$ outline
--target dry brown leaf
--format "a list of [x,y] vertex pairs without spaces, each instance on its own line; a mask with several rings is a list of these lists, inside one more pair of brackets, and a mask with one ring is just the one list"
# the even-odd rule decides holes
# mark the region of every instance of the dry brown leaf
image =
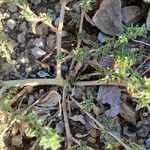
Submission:
[[120,106],[120,105],[121,89],[119,87],[115,86],[100,86],[99,89],[97,97],[97,101],[103,104],[108,104],[110,105],[110,109],[106,111],[106,115],[112,117],[114,117],[118,115],[119,114]]
[[82,123],[84,125],[85,124],[85,120],[83,116],[81,115],[74,115],[74,116],[70,118],[70,119],[74,121],[78,121]]
[[53,90],[51,91],[50,91],[48,95],[39,102],[39,104],[37,104],[38,106],[45,107],[52,107],[57,105],[61,100],[61,96],[57,91]]
[[129,122],[133,123],[134,125],[136,122],[136,120],[135,115],[136,115],[134,111],[133,112],[133,108],[132,110],[128,105],[123,102],[121,102],[120,105],[120,115]]

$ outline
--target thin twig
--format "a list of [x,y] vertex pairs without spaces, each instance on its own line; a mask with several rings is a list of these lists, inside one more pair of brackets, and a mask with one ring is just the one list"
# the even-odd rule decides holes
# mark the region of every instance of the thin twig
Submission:
[[145,72],[140,75],[142,76],[147,73],[150,69],[150,66],[148,69],[144,71]]
[[140,43],[150,47],[150,44],[146,43],[142,41],[132,39],[134,40],[131,40],[137,43]]
[[[79,29],[79,33],[82,33],[83,27],[84,13],[83,9],[81,12],[81,16]],[[73,57],[70,67],[69,71],[70,73],[72,69],[75,61],[75,58]],[[79,49],[82,41],[79,37],[78,39],[77,45],[76,49]]]
[[150,59],[150,57],[147,57],[137,68],[135,71],[136,73],[146,62],[146,61]]
[[[82,109],[83,112],[87,115],[97,124],[100,129],[105,129],[107,128],[103,125],[97,120],[88,112],[85,110],[83,110],[81,105],[71,96],[69,97],[76,103],[78,107]],[[123,147],[127,149],[125,150],[133,150],[127,145],[119,138],[113,133],[111,131],[107,130],[109,135],[111,135],[115,140],[116,138],[116,142],[117,141],[123,146],[125,146]]]
[[[66,3],[67,5],[67,0],[62,0],[61,6],[60,17],[59,21],[58,30],[56,34],[57,36],[57,45],[56,43],[57,47],[57,56],[59,56],[61,52],[62,37],[62,32],[64,20],[65,9]],[[59,60],[57,60],[57,65],[56,69],[57,73],[57,78],[61,78],[61,64]]]
[[[83,26],[84,14],[84,10],[81,10],[81,17],[79,29],[79,33],[82,33]],[[79,38],[78,37],[77,48],[76,46],[77,49],[80,48],[80,47],[82,40]]]
[[63,101],[62,99],[63,112],[64,120],[66,133],[67,141],[67,148],[70,149],[73,141],[72,139],[72,135],[71,134],[69,125],[68,116],[66,108],[66,91],[67,85],[66,83],[63,89]]

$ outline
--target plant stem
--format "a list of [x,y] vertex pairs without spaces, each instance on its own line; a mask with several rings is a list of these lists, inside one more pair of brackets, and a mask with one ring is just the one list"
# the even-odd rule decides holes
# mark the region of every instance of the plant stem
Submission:
[[62,86],[64,85],[64,81],[63,79],[59,79],[53,78],[55,79],[30,79],[20,80],[16,80],[2,81],[2,83],[3,87],[8,88],[12,87],[16,86],[14,87],[25,86],[32,86],[47,85],[57,85]]
[[66,104],[66,94],[67,82],[64,86],[63,91],[63,98],[62,103],[63,111],[64,121],[66,133],[67,141],[67,149],[70,149],[73,142],[72,137],[70,130],[69,124],[67,111]]
[[[59,56],[61,52],[61,48],[62,38],[62,32],[64,20],[65,8],[65,7],[67,3],[67,1],[66,0],[62,0],[61,6],[60,17],[58,28],[58,31],[56,32],[57,38],[57,45],[56,43],[57,47],[57,56]],[[57,73],[57,78],[61,78],[61,64],[59,60],[57,60],[57,65],[56,69]]]
[[102,81],[98,82],[98,80],[94,80],[96,81],[78,81],[73,83],[74,86],[96,86],[100,85],[98,86],[103,85],[109,85],[118,86],[122,86],[117,82],[112,83],[114,82],[111,83],[107,83],[106,81]]

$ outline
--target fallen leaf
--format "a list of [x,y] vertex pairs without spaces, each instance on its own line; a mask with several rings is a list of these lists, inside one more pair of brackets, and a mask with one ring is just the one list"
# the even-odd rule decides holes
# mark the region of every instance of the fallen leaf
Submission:
[[95,24],[95,26],[103,32],[109,35],[115,36],[120,34],[122,33],[121,20],[121,0],[103,0],[103,1],[100,6],[100,7],[95,14],[92,19]]
[[97,101],[103,104],[108,104],[110,105],[110,109],[106,111],[106,115],[112,117],[114,117],[118,115],[119,114],[120,106],[120,105],[121,89],[119,87],[115,86],[100,86],[99,89],[97,97]]
[[84,125],[85,124],[85,120],[83,116],[81,115],[74,115],[74,116],[70,118],[70,119],[74,121],[78,121],[82,123]]
[[134,125],[136,122],[136,120],[135,115],[136,115],[132,108],[131,108],[126,104],[123,102],[121,102],[120,105],[120,115],[129,122],[133,123]]
[[61,96],[57,91],[53,90],[51,91],[50,91],[48,95],[39,102],[40,103],[36,105],[38,106],[45,107],[51,107],[55,106],[60,102],[61,98]]

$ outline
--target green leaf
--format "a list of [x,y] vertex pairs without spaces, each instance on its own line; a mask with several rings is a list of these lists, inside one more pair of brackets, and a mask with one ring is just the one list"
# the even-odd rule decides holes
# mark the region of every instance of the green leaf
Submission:
[[37,134],[35,130],[30,127],[26,129],[25,132],[26,136],[32,138],[37,136]]
[[61,147],[60,142],[62,141],[62,137],[61,139],[60,137],[55,131],[55,130],[49,128],[45,128],[45,133],[41,138],[39,144],[39,145],[43,147],[44,150],[51,148],[51,150],[56,150]]

